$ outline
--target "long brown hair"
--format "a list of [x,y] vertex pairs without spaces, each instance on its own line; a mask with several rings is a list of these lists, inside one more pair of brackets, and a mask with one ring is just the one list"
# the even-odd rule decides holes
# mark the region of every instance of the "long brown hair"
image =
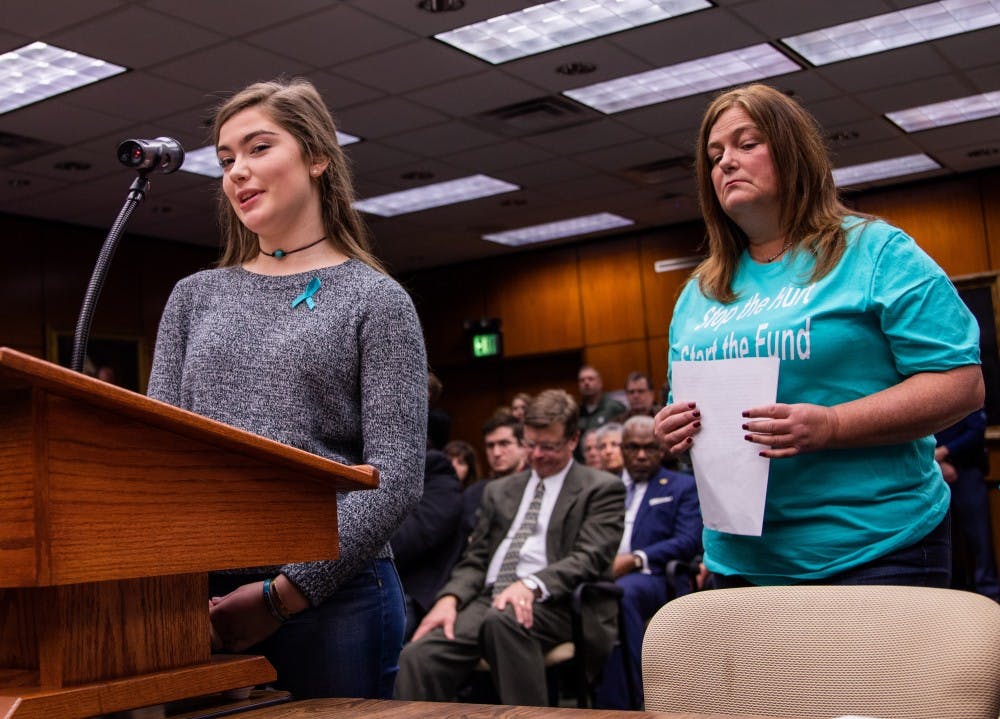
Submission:
[[[341,252],[349,257],[357,259],[382,272],[384,268],[371,251],[369,232],[358,211],[353,208],[355,197],[348,161],[337,141],[334,121],[320,94],[308,80],[296,78],[291,80],[282,79],[252,84],[228,99],[217,108],[213,124],[213,143],[218,145],[221,127],[237,113],[250,108],[259,107],[268,113],[271,119],[296,138],[305,157],[311,161],[328,160],[326,168],[318,178],[322,220],[327,239]],[[242,224],[226,197],[219,191],[219,220],[225,243],[219,266],[231,266],[244,263],[257,256],[259,250],[258,237]]]
[[707,228],[708,256],[695,270],[702,293],[720,302],[729,303],[737,299],[732,283],[740,256],[749,243],[746,233],[725,213],[716,195],[711,176],[712,166],[707,147],[711,130],[724,112],[737,106],[744,110],[765,138],[778,181],[781,210],[780,223],[785,236],[792,242],[792,251],[806,250],[816,258],[810,281],[816,281],[831,271],[843,254],[847,242],[841,221],[850,211],[840,201],[833,179],[830,160],[819,123],[794,100],[767,85],[752,84],[724,92],[715,98],[706,111],[700,128],[696,150],[696,171],[701,211]]

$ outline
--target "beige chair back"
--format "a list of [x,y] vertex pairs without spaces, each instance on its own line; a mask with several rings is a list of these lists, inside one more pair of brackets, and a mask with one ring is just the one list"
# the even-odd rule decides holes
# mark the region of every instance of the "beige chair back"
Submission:
[[955,590],[890,586],[790,586],[705,591],[681,597],[663,606],[648,625],[641,653],[646,711],[660,711],[831,718],[847,714],[884,718],[959,719],[997,719],[1000,709],[1000,605],[982,596]]

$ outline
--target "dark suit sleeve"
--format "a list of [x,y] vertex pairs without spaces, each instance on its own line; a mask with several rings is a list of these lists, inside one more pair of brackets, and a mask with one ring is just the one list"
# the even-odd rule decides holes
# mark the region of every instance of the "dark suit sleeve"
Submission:
[[564,537],[576,530],[568,551],[535,575],[545,584],[554,602],[568,598],[579,583],[611,578],[610,567],[619,546],[624,528],[625,487],[621,480],[606,473],[583,469],[587,476],[586,485],[577,500],[577,506],[564,518],[552,517],[550,522],[564,521]]
[[669,528],[664,528],[668,536],[647,546],[631,548],[634,550],[641,550],[646,553],[651,569],[654,573],[662,573],[667,562],[673,559],[689,560],[700,551],[703,526],[695,484],[692,482],[676,496],[676,505],[671,532]]
[[427,455],[423,495],[415,510],[404,521],[390,541],[397,565],[403,570],[409,565],[427,562],[429,555],[438,554],[442,563],[446,561],[445,554],[451,548],[461,516],[462,498],[459,482],[449,459],[443,453],[428,449]]
[[509,525],[509,520],[505,525],[498,513],[497,501],[502,484],[512,480],[508,478],[492,480],[485,486],[476,516],[475,526],[469,538],[468,543],[452,571],[449,579],[437,594],[438,598],[447,595],[454,595],[458,598],[460,607],[466,604],[481,593],[484,587],[489,563],[493,553],[502,540]]

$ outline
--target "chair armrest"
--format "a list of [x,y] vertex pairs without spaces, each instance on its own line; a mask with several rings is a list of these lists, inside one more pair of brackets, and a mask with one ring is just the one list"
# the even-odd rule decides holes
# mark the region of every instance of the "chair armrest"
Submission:
[[594,595],[599,596],[618,598],[623,597],[624,591],[617,584],[611,581],[599,581],[595,582],[584,582],[578,585],[574,590],[571,599],[571,610],[573,614],[579,616],[582,612],[583,605],[588,596]]

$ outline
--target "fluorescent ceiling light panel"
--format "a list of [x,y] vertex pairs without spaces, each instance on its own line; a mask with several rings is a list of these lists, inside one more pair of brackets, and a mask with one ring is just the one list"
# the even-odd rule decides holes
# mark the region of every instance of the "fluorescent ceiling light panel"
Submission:
[[502,232],[483,235],[482,239],[510,246],[519,246],[590,233],[634,224],[633,220],[608,213],[599,213]]
[[522,189],[516,185],[481,174],[365,199],[356,201],[353,206],[358,210],[383,217],[391,217],[508,192]]
[[881,52],[967,32],[1000,24],[1000,0],[942,0],[876,16],[782,39],[783,43],[815,65],[822,65]]
[[180,169],[181,171],[213,177],[217,178],[223,176],[223,170],[219,163],[215,147],[210,145],[199,148],[191,151],[186,151],[183,163]]
[[493,64],[497,64],[700,10],[713,7],[707,0],[555,0],[435,35],[436,38],[461,50]]
[[906,132],[910,133],[932,128],[947,126],[1000,115],[1000,90],[912,108],[893,112],[886,113],[886,117]]
[[941,168],[938,163],[925,154],[916,154],[896,158],[833,169],[833,180],[837,186],[850,186],[878,180],[912,174]]
[[612,80],[563,92],[566,96],[600,111],[609,114],[698,94],[726,87],[793,72],[801,69],[799,65],[768,44],[760,44]]
[[337,140],[340,146],[345,146],[359,142],[363,139],[362,138],[346,133],[340,131],[336,131]]
[[39,42],[35,42],[0,55],[0,114],[52,97],[121,73],[126,72],[127,68]]
[[[188,172],[217,178],[222,176],[223,171],[219,163],[215,147],[210,145],[190,151],[186,151],[184,161],[181,170]],[[361,141],[359,137],[337,131],[336,133],[338,142],[342,147]]]

